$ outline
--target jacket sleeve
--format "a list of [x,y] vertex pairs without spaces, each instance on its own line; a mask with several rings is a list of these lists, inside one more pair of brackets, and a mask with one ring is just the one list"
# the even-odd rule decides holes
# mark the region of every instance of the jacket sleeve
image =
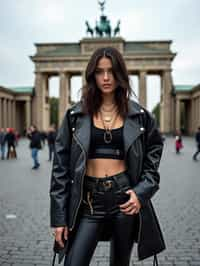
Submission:
[[141,205],[145,205],[149,199],[153,198],[152,197],[159,188],[160,176],[158,170],[162,153],[163,147],[163,141],[156,124],[155,120],[151,117],[149,113],[147,113],[146,135],[145,136],[143,142],[143,151],[144,155],[142,171],[141,175],[139,179],[139,183],[134,187],[134,190],[141,204]]
[[69,112],[68,110],[63,120],[55,141],[55,147],[53,164],[51,176],[50,191],[50,223],[52,227],[56,227],[63,226],[67,225],[67,215],[66,217],[67,209],[67,200],[69,196],[70,179],[69,168],[70,151],[71,141],[71,134],[68,120]]

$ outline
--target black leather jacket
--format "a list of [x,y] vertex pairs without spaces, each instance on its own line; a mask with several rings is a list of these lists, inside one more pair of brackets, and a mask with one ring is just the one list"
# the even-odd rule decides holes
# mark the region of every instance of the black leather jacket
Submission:
[[[124,137],[125,159],[129,175],[131,177],[132,187],[141,203],[142,207],[138,215],[138,224],[137,233],[134,237],[136,242],[138,242],[138,255],[139,259],[143,259],[161,252],[165,247],[163,237],[150,199],[159,188],[160,177],[158,171],[159,164],[162,152],[163,144],[160,134],[158,131],[154,120],[148,112],[135,102],[129,100],[129,111],[124,123]],[[82,198],[83,192],[83,182],[86,169],[86,164],[90,142],[90,137],[91,121],[90,117],[82,112],[81,103],[78,103],[67,111],[61,126],[58,132],[55,144],[55,150],[51,181],[50,194],[51,204],[50,208],[51,226],[55,227],[67,225],[71,231],[74,229],[77,219],[78,213]]]

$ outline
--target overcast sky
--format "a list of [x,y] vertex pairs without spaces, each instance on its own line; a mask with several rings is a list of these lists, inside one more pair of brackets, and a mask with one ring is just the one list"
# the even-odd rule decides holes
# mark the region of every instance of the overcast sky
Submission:
[[[77,42],[86,36],[85,29],[85,20],[88,20],[92,27],[95,25],[95,21],[99,19],[100,12],[97,0],[75,0],[71,1],[63,0],[0,0],[0,85],[5,86],[34,86],[34,65],[28,56],[35,54],[34,43],[59,42]],[[200,6],[200,0],[170,0],[166,1],[160,0],[126,0],[120,1],[106,0],[105,13],[111,21],[112,28],[116,27],[117,19],[121,19],[121,29],[120,36],[128,41],[141,40],[173,40],[172,51],[178,53],[172,65],[173,69],[173,78],[174,84],[196,84],[200,83],[200,18],[199,14]],[[160,89],[159,79],[150,77],[148,80],[148,106],[150,110],[159,100],[159,93]],[[58,82],[54,80],[50,84],[50,94],[55,96],[58,92]],[[80,87],[75,79],[72,86],[76,92],[75,86]],[[135,89],[137,92],[137,83],[135,78]]]

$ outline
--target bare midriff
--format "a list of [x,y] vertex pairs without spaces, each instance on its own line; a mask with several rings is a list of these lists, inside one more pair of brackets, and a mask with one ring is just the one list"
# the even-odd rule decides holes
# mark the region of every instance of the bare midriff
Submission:
[[[115,175],[119,173],[123,172],[127,169],[126,168],[125,160],[112,159],[104,158],[98,158],[94,159],[88,159],[87,164],[86,171],[86,175],[89,176],[97,177],[98,178]],[[101,119],[99,119],[96,117],[94,117],[93,120],[94,125],[99,128],[103,128],[103,123],[102,125]],[[114,128],[118,128],[123,126],[123,119],[119,117],[117,117]]]
[[87,164],[86,175],[91,176],[93,176],[99,178],[103,177],[110,176],[120,173],[126,170],[126,168],[125,161],[123,160],[109,159],[100,158],[96,159],[89,159],[87,162]]

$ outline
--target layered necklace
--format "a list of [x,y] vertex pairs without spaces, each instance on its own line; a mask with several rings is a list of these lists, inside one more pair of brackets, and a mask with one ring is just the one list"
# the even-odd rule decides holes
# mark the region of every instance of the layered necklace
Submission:
[[108,107],[102,106],[100,110],[100,116],[103,126],[105,130],[104,135],[104,142],[108,144],[111,143],[112,139],[112,133],[111,131],[114,126],[116,119],[118,116],[117,108],[114,104],[110,107],[110,104],[108,109]]

